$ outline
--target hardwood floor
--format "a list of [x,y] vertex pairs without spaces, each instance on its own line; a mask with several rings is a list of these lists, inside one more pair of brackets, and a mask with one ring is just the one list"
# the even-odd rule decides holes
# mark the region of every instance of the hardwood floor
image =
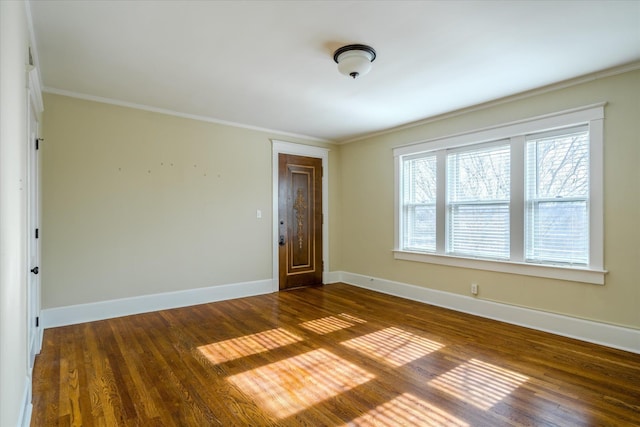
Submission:
[[342,284],[334,284],[319,288],[310,288],[45,330],[42,352],[37,358],[34,375],[32,426],[76,425],[91,426],[388,426],[413,425],[476,426],[524,425],[547,426],[640,425],[640,355],[577,341],[385,295]]

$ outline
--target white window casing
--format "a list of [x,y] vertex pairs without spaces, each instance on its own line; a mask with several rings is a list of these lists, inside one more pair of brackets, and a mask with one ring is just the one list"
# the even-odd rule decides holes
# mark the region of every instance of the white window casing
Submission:
[[[604,103],[601,103],[399,147],[393,149],[395,169],[395,228],[394,257],[398,259],[597,284],[604,284],[603,243],[603,139]],[[482,189],[471,177],[486,171]],[[563,161],[569,154],[577,159],[576,164]],[[407,171],[408,167],[419,168],[422,175]],[[498,167],[494,162],[503,163],[506,155],[510,164]],[[567,247],[555,247],[564,238]],[[488,160],[482,156],[487,153],[492,157]]]

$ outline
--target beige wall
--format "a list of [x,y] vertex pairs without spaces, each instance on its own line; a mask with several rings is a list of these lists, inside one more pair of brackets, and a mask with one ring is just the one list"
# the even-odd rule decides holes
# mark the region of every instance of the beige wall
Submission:
[[[42,307],[49,308],[165,292],[268,279],[272,277],[272,225],[271,138],[295,142],[292,138],[50,94],[45,95],[43,162],[43,283]],[[329,159],[331,192],[336,187],[332,179],[338,165],[336,151],[332,148]],[[339,244],[337,235],[330,235],[331,249]],[[330,198],[330,215],[337,215],[336,207]],[[256,219],[256,209],[262,210],[262,219]]]
[[[640,72],[635,71],[511,101],[430,123],[349,144],[330,147],[330,271],[347,271],[469,296],[470,282],[480,284],[480,298],[640,329],[639,245],[640,233],[635,221],[640,217],[640,141],[639,108]],[[45,98],[43,165],[43,309],[142,295],[271,278],[271,138],[287,141],[291,138],[48,94]],[[393,260],[393,147],[607,100],[605,111],[605,267],[610,271],[603,286]],[[256,209],[262,209],[263,219],[256,219]]]
[[19,422],[28,384],[27,349],[27,335],[26,278],[28,273],[26,266],[26,181],[27,116],[26,93],[26,68],[29,44],[25,6],[23,2],[0,1],[0,231],[0,426],[15,426]]
[[[523,98],[415,127],[341,146],[342,192],[340,196],[342,243],[342,270],[469,296],[470,283],[480,284],[480,298],[608,323],[640,328],[640,230],[638,223],[640,211],[640,70],[621,75],[599,79],[575,86]],[[609,270],[605,286],[554,280],[397,260],[393,259],[394,231],[393,201],[394,197],[394,169],[392,149],[398,146],[595,103],[607,100],[605,111],[604,185],[605,217],[605,267]]]

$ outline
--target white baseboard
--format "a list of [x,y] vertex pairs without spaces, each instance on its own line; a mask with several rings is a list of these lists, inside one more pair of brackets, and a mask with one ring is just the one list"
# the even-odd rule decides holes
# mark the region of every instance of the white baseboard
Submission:
[[38,328],[38,345],[37,349],[36,354],[40,354],[42,348],[44,332],[44,328],[43,325],[40,324]]
[[336,283],[341,281],[341,273],[343,272],[324,272],[323,275],[323,283],[326,284]]
[[640,354],[640,330],[592,321],[485,300],[426,288],[418,286],[346,272],[333,272],[342,282],[383,293],[483,317],[576,339]]
[[75,324],[155,311],[201,304],[212,302],[271,293],[273,292],[272,279],[263,280],[208,287],[127,298],[77,305],[45,309],[41,310],[41,323],[42,329]]
[[[324,282],[328,284],[341,282],[391,295],[534,329],[640,354],[640,330],[592,321],[485,300],[388,280],[341,271],[324,272]],[[181,307],[250,296],[273,293],[273,279],[224,285],[85,304],[47,309],[41,310],[41,329],[74,324],[166,309]]]
[[31,422],[31,418],[33,406],[31,400],[32,382],[30,377],[27,377],[25,381],[25,388],[23,392],[21,403],[20,417],[16,427],[29,427]]

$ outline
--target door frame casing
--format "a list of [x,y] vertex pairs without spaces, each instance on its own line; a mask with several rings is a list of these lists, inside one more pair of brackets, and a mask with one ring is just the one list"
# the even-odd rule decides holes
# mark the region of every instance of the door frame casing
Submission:
[[328,184],[328,165],[329,149],[320,147],[282,141],[276,140],[272,140],[272,146],[272,236],[272,288],[273,292],[279,292],[279,247],[278,243],[279,229],[279,200],[278,195],[279,191],[279,164],[278,160],[279,154],[289,154],[321,159],[323,171],[322,176],[322,213],[323,217],[322,232],[322,237],[323,251],[322,255],[323,263],[323,283],[326,281],[329,262],[329,243]]
[[35,106],[30,101],[29,105],[27,137],[27,238],[26,246],[27,316],[27,342],[28,364],[29,371],[33,369],[36,355],[40,353],[41,341],[41,328],[36,325],[36,320],[40,315],[40,275],[32,273],[31,269],[41,265],[41,250],[38,239],[35,234],[35,230],[40,228],[40,187],[41,189],[38,151],[36,147],[36,140],[39,139],[38,120]]
[[39,76],[37,68],[31,66],[27,71],[28,84],[27,91],[27,142],[26,158],[27,188],[27,235],[25,261],[26,259],[27,289],[27,352],[29,375],[31,376],[34,363],[35,355],[39,354],[42,346],[44,328],[40,325],[36,326],[35,319],[40,317],[41,303],[41,275],[33,276],[30,270],[36,266],[41,267],[41,240],[35,238],[35,229],[40,229],[42,200],[41,195],[42,184],[41,179],[41,164],[35,140],[40,138],[41,113],[44,109]]

